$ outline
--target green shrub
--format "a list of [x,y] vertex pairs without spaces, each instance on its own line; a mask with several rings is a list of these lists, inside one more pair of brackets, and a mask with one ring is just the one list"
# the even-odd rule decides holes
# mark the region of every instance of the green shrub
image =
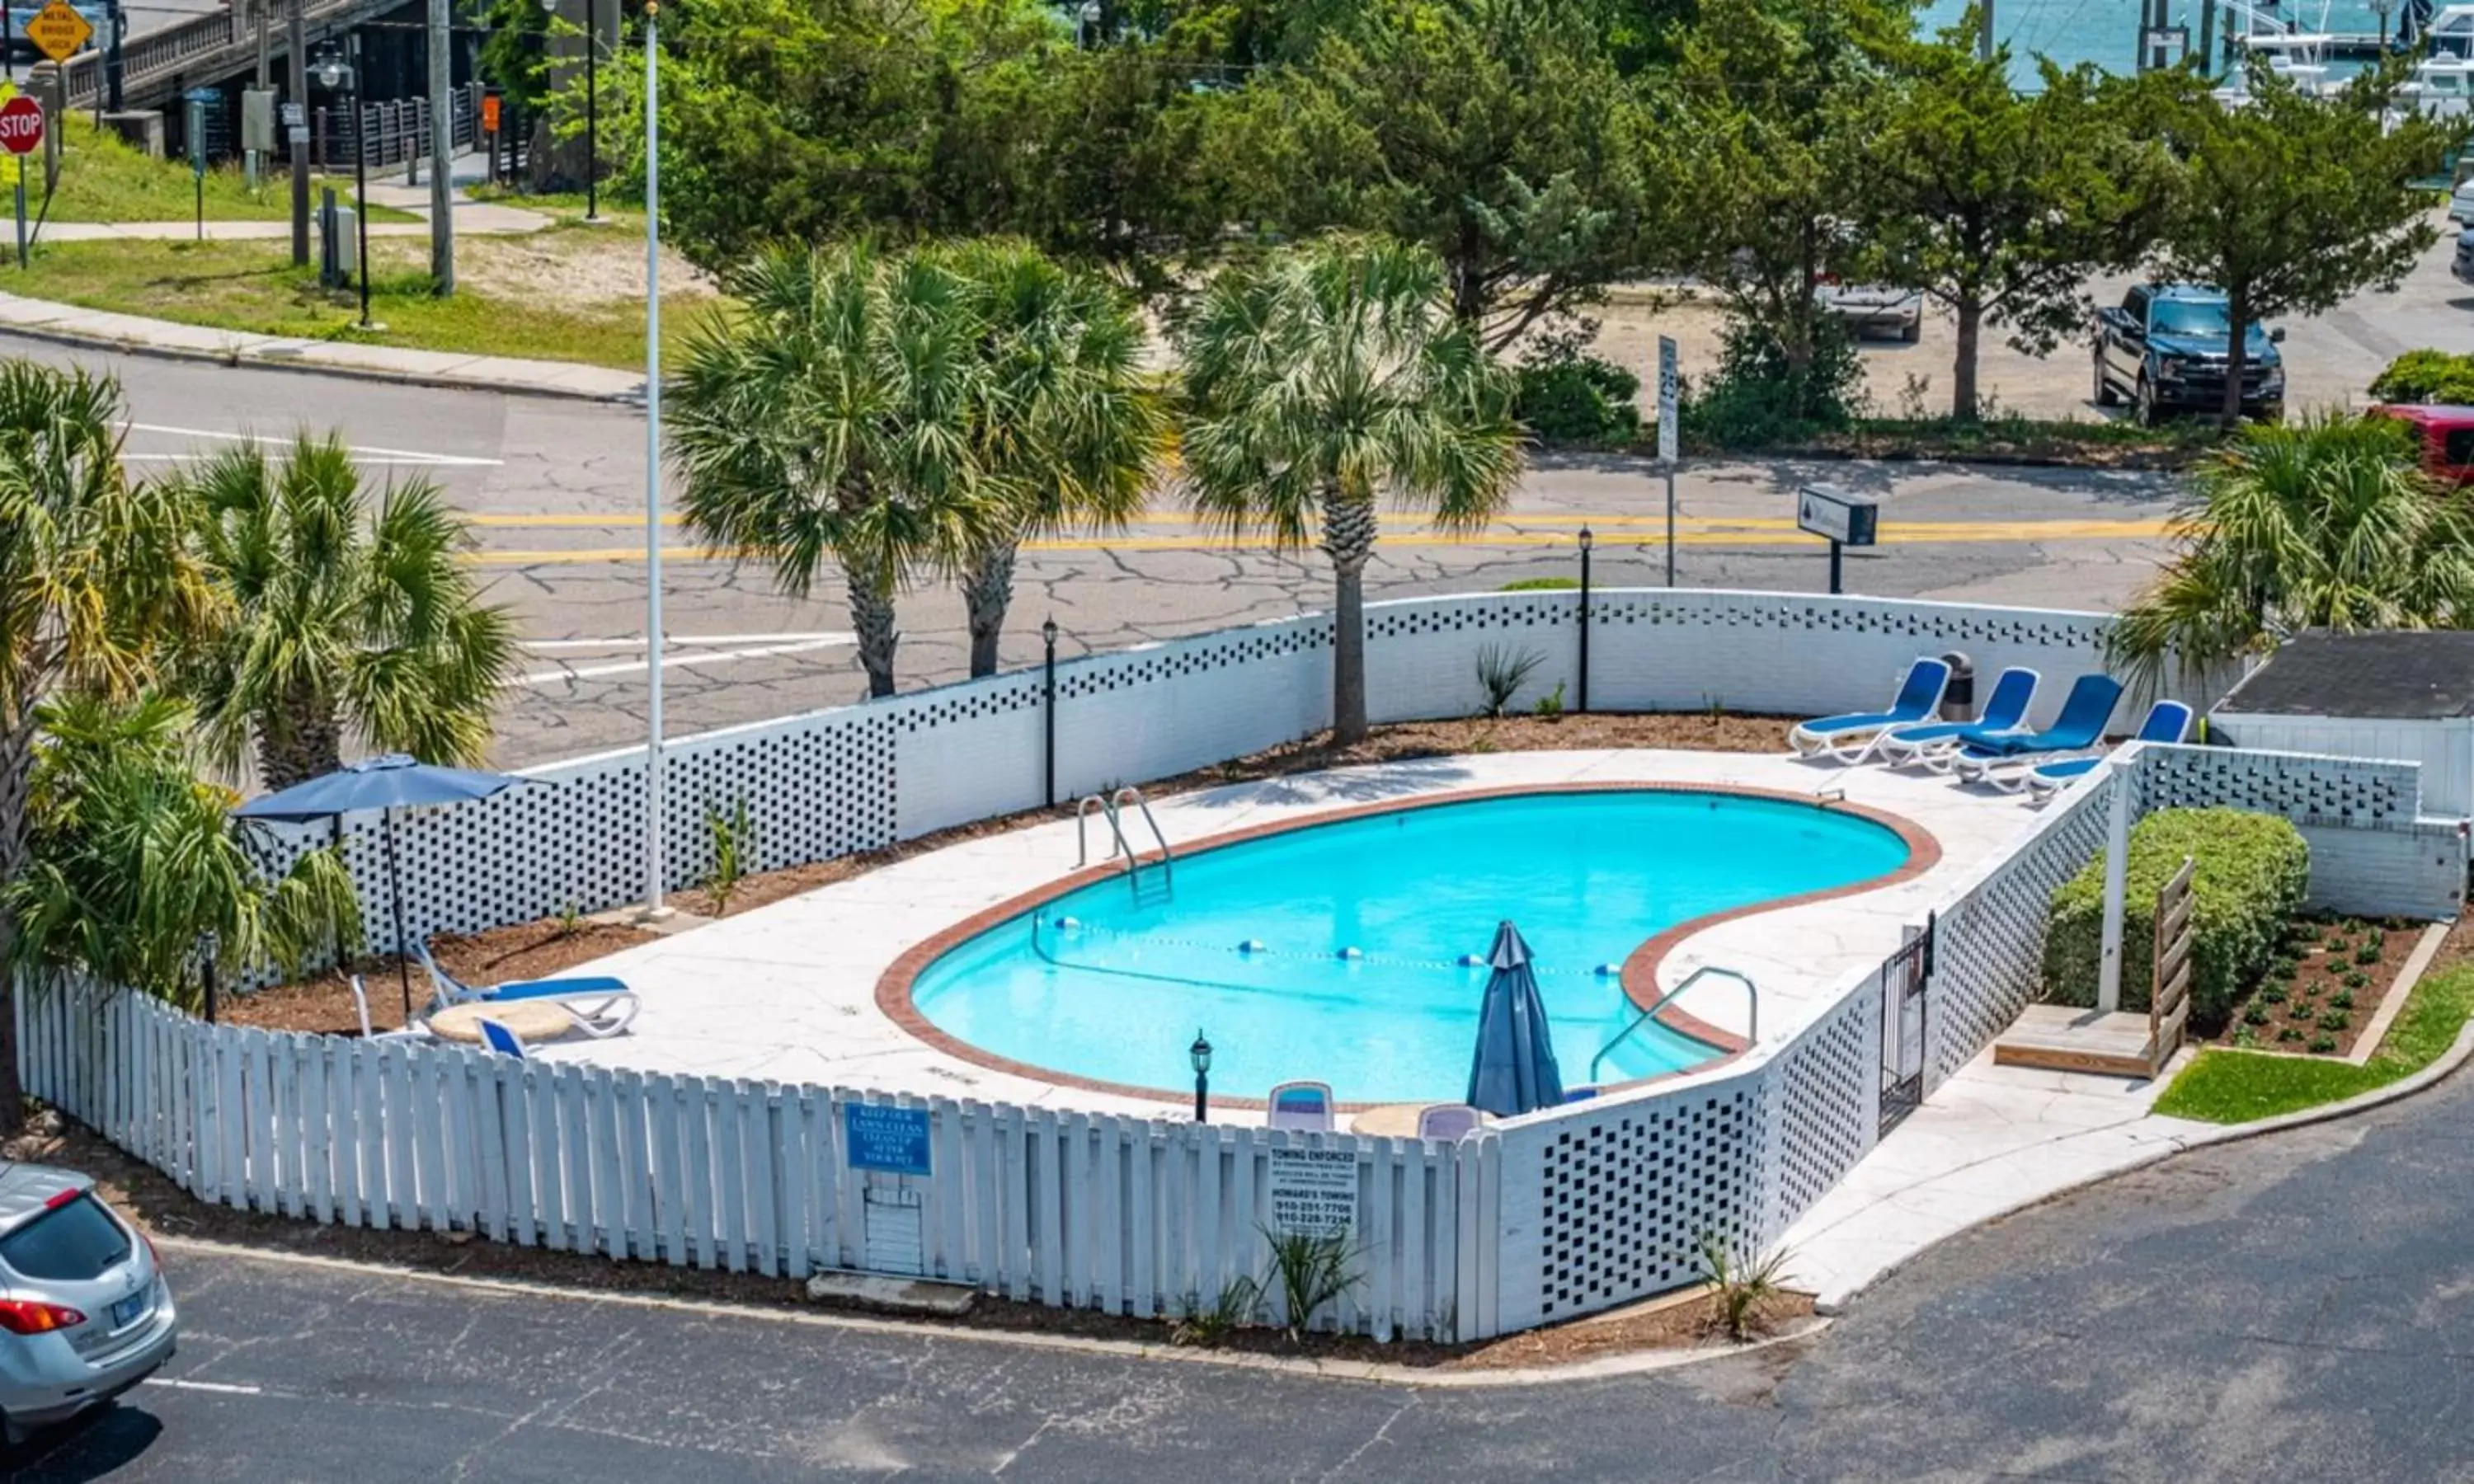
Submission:
[[2455,354],[2429,348],[2410,351],[2395,359],[2369,386],[2370,395],[2381,401],[2399,403],[2474,404],[2474,356]]
[[1685,387],[1681,417],[1686,441],[1721,450],[1753,449],[1847,426],[1856,415],[1863,394],[1863,370],[1850,331],[1834,317],[1818,322],[1812,358],[1802,368],[1793,367],[1780,339],[1767,328],[1732,315],[1723,331],[1719,370],[1702,388]]
[[[2292,825],[2281,817],[2212,808],[2163,810],[2140,822],[2131,835],[2122,950],[2122,1009],[2144,1012],[2149,999],[2155,897],[2187,856],[2195,858],[2192,1001],[2192,1020],[2199,1035],[2212,1035],[2223,1026],[2245,989],[2260,978],[2291,915],[2300,906],[2308,880],[2308,847]],[[2103,856],[2101,852],[2052,896],[2043,964],[2045,995],[2057,1004],[2091,1006],[2096,1001],[2103,914]]]
[[1515,414],[1536,440],[1548,446],[1599,446],[1631,444],[1641,436],[1641,419],[1637,403],[1641,382],[1633,371],[1583,349],[1578,336],[1550,335],[1516,368]]

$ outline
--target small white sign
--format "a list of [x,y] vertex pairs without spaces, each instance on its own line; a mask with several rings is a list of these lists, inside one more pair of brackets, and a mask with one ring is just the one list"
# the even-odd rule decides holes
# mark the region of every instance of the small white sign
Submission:
[[1669,337],[1660,336],[1658,344],[1658,458],[1672,465],[1679,457],[1680,373],[1677,343]]
[[1276,1233],[1305,1235],[1333,1235],[1349,1230],[1355,1223],[1359,1186],[1359,1168],[1354,1151],[1277,1147],[1270,1152],[1270,1225]]

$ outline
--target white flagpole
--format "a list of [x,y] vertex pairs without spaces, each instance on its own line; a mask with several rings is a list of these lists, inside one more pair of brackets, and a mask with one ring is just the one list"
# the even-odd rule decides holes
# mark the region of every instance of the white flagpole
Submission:
[[658,76],[657,0],[646,0],[644,39],[647,294],[646,299],[646,500],[648,715],[646,796],[646,912],[654,915],[663,912],[666,882],[664,856],[663,580],[661,509],[661,345],[659,291]]

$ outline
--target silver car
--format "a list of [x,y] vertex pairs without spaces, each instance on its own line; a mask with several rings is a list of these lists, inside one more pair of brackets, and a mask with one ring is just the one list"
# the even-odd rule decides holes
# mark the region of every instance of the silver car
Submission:
[[1816,301],[1823,310],[1843,320],[1855,336],[1892,335],[1911,345],[1920,339],[1924,299],[1920,291],[1885,285],[1845,284],[1827,276],[1815,289]]
[[0,1434],[12,1444],[36,1427],[66,1420],[138,1384],[173,1356],[177,1339],[177,1312],[150,1241],[105,1205],[85,1174],[31,1163],[0,1165]]

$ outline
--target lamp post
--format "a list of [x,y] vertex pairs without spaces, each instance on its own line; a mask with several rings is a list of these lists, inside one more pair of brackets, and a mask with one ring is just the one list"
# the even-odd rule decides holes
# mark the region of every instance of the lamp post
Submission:
[[204,1017],[210,1024],[216,1022],[218,994],[216,959],[219,944],[218,935],[211,929],[200,933],[197,946],[199,954]]
[[1586,524],[1578,534],[1580,559],[1579,651],[1576,710],[1584,714],[1589,711],[1589,644],[1591,625],[1591,554],[1593,546],[1593,534]]
[[[648,585],[647,605],[648,731],[646,750],[646,917],[665,916],[664,809],[664,641],[661,506],[661,330],[660,325],[658,2],[647,0],[644,9],[644,142],[647,286],[646,302],[646,447],[645,537]],[[591,206],[594,172],[588,160],[588,220],[595,220]],[[592,153],[592,107],[588,103],[588,153]],[[588,69],[597,37],[588,34]],[[590,21],[592,0],[586,2]]]
[[[588,209],[586,223],[598,223],[597,201],[597,62],[598,38],[596,6],[599,0],[582,0],[585,24],[587,156],[585,178]],[[545,14],[555,15],[558,0],[540,0]]]
[[1044,621],[1041,631],[1044,642],[1045,794],[1047,806],[1053,807],[1056,801],[1055,773],[1056,733],[1055,713],[1055,665],[1058,627],[1052,615]]
[[358,329],[374,329],[370,316],[370,265],[368,255],[365,122],[360,109],[358,74],[359,36],[357,28],[347,35],[350,61],[337,61],[330,52],[325,55],[313,70],[313,77],[330,92],[341,91],[351,122],[354,150],[356,264],[359,313]]
[[1195,1122],[1207,1124],[1208,1075],[1213,1054],[1213,1047],[1199,1027],[1196,1039],[1188,1050],[1195,1076]]

